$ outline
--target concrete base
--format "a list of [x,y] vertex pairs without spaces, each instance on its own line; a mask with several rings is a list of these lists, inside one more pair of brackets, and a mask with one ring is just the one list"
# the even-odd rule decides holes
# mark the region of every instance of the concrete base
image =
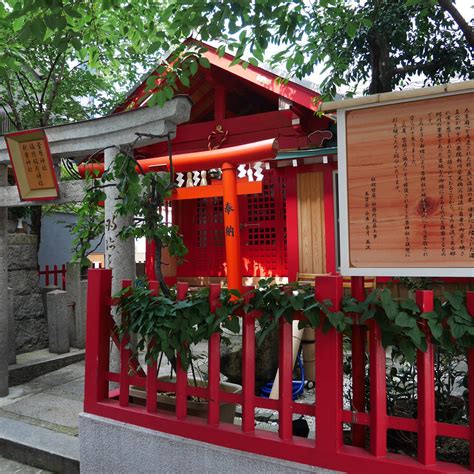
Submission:
[[31,381],[35,378],[83,360],[85,355],[85,350],[73,349],[69,352],[65,354],[51,354],[48,349],[44,349],[28,353],[17,355],[17,363],[9,366],[9,386],[11,387]]
[[335,471],[289,462],[217,446],[143,428],[88,414],[82,413],[79,418],[80,473],[103,474],[154,473],[158,472],[175,473],[217,474],[267,473],[275,474],[284,473],[292,474],[301,472],[326,473],[335,473]]
[[79,472],[79,448],[77,438],[19,421],[15,420],[2,418],[0,421],[0,452],[3,457],[27,464],[39,468],[54,472],[63,473],[74,474]]

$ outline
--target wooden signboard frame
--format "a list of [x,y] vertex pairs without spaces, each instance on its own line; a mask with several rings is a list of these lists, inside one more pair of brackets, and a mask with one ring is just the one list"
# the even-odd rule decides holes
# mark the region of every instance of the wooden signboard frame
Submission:
[[[394,145],[395,133],[400,131],[401,123],[393,125],[399,112],[403,120],[406,157],[411,161],[410,138],[415,144],[415,138],[410,137],[410,124],[404,122],[406,113],[420,121],[420,128],[416,133],[423,137],[423,122],[428,104],[439,103],[444,122],[447,109],[442,106],[451,98],[462,104],[462,110],[468,110],[470,125],[470,159],[474,160],[472,143],[474,116],[474,80],[467,87],[448,92],[428,94],[424,89],[419,97],[411,90],[404,99],[402,93],[387,94],[385,100],[368,100],[358,105],[355,99],[348,108],[336,102],[338,131],[339,202],[341,253],[341,274],[351,276],[365,276],[474,277],[474,260],[472,253],[473,230],[472,223],[472,182],[456,185],[456,179],[465,180],[466,169],[462,172],[456,170],[455,118],[452,116],[452,137],[447,139],[443,137],[443,153],[447,153],[446,142],[453,141],[449,146],[451,155],[444,157],[452,168],[452,172],[439,189],[433,189],[433,169],[425,170],[431,186],[423,195],[423,177],[421,186],[423,198],[420,198],[420,191],[413,191],[414,174],[419,188],[420,175],[425,176],[424,162],[420,158],[427,151],[426,163],[433,167],[433,148],[439,145],[433,142],[433,136],[428,137],[429,127],[425,122],[426,141],[421,140],[421,153],[418,136],[417,150],[413,152],[413,167],[399,156],[401,143]],[[446,231],[439,231],[445,224],[439,224],[443,192],[447,193],[448,187],[455,196],[449,202],[456,220],[453,224],[452,254],[449,247],[449,212],[447,199],[444,204],[446,211]],[[363,111],[357,117],[359,121],[359,137],[355,140],[352,129],[355,116],[351,111]],[[466,195],[466,189],[471,189],[470,219],[466,214],[467,204],[462,202],[462,194]],[[363,121],[372,111],[376,126],[372,129]],[[364,156],[361,152],[364,140],[367,154],[373,161],[364,161]],[[391,218],[393,223],[393,236],[386,230]],[[374,129],[382,132],[382,138],[372,135]],[[436,220],[437,231],[427,216]],[[435,200],[429,200],[430,192],[435,194]],[[418,213],[417,200],[423,203]],[[393,143],[384,143],[389,135]],[[429,207],[432,203],[434,208],[431,216]],[[393,189],[399,185],[397,197]],[[367,240],[365,240],[365,224],[367,224]],[[386,210],[396,207],[395,213]],[[408,222],[411,218],[411,236]],[[357,157],[361,163],[355,167]],[[360,135],[361,131],[366,135],[363,139]],[[470,160],[471,174],[474,169]],[[440,175],[435,185],[442,180]],[[327,109],[334,110],[329,103]],[[375,186],[371,190],[371,179]],[[427,161],[429,152],[432,160]],[[389,122],[390,130],[385,129]],[[367,216],[364,223],[364,211]]]
[[59,196],[59,188],[48,142],[45,132],[41,129],[22,131],[6,134],[4,138],[7,146],[20,198],[23,201],[44,201],[57,199]]

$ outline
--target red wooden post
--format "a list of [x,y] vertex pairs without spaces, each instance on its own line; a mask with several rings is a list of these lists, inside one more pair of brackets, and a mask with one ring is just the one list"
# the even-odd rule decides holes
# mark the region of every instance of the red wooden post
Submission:
[[50,283],[49,278],[49,265],[46,265],[45,268],[45,282],[46,286],[49,286]]
[[[469,437],[470,445],[470,467],[473,472],[474,470],[474,349],[468,349],[467,353],[468,365],[468,379],[469,413],[469,425],[470,433]],[[466,301],[468,313],[474,318],[474,291],[466,291]]]
[[[208,423],[217,426],[219,423],[220,407],[219,400],[220,378],[220,333],[215,333],[211,335],[209,342],[208,361],[208,390],[209,394],[208,407]],[[210,287],[209,300],[211,313],[215,313],[220,297],[221,288],[220,284],[211,284]]]
[[146,240],[146,252],[145,275],[149,281],[156,281],[155,262],[155,245],[153,241]]
[[291,282],[296,281],[299,270],[299,255],[298,232],[298,207],[297,184],[297,169],[292,167],[287,168],[282,168],[285,170],[286,196],[286,218],[287,240],[287,252],[288,280]]
[[[182,365],[181,358],[179,354],[177,354],[176,367],[176,415],[178,419],[184,419],[187,415],[187,396],[186,392],[187,382],[187,373],[184,369]],[[188,289],[188,284],[180,281],[177,285],[177,300],[184,300],[186,296]]]
[[58,284],[58,268],[56,263],[53,268],[53,281],[54,286],[57,286]]
[[[366,337],[365,328],[359,325],[357,321],[354,321],[354,325],[352,329],[352,336],[351,340],[352,350],[352,373],[353,395],[353,407],[358,412],[365,412],[365,349]],[[365,296],[364,277],[351,277],[351,291],[352,297],[359,301],[365,301]],[[352,424],[352,445],[362,447],[365,445],[365,434],[366,430],[364,425]]]
[[108,394],[108,382],[106,377],[109,367],[110,325],[110,308],[111,284],[112,274],[111,270],[99,270],[91,269],[88,273],[87,310],[86,328],[87,332],[86,344],[85,369],[84,410],[90,413],[97,402],[107,398]]
[[386,354],[381,342],[381,333],[380,328],[376,322],[372,320],[370,325],[369,336],[370,366],[369,365],[370,375],[370,448],[373,455],[379,457],[386,456],[387,449],[386,448],[387,419],[386,408]]
[[281,318],[279,332],[279,434],[281,439],[289,441],[292,437],[292,374],[293,370],[292,343],[292,324]]
[[65,291],[66,287],[66,264],[63,264],[62,267],[61,271],[62,275],[62,290]]
[[[325,334],[320,327],[316,329],[316,348],[315,355],[316,385],[315,389],[316,403],[315,411],[316,419],[316,449],[329,454],[335,454],[342,446],[342,409],[343,405],[342,392],[342,335],[332,328]],[[315,278],[315,296],[318,301],[331,300],[333,304],[332,310],[339,310],[343,293],[343,284],[341,275],[323,276]]]
[[[130,342],[130,334],[124,334],[120,342],[119,353],[120,351],[120,370],[119,381],[120,385],[119,398],[119,402],[120,406],[129,406],[129,362],[131,358],[131,350],[127,347]],[[132,280],[122,280],[122,289],[130,288],[132,284]],[[121,315],[122,321],[128,317],[128,315],[123,313]]]
[[[157,410],[157,361],[153,359],[147,368],[146,383],[146,408],[149,413],[155,413]],[[151,291],[151,295],[154,296],[158,295],[159,289],[159,283],[156,281],[149,281],[149,288]],[[149,341],[149,348],[151,348],[155,341]]]
[[[417,351],[417,377],[418,383],[417,387],[418,397],[418,458],[420,462],[426,465],[430,465],[436,463],[436,447],[435,443],[436,435],[435,408],[434,364],[434,352],[432,343],[428,341],[428,348],[426,352]],[[433,301],[434,296],[432,290],[420,290],[416,292],[416,303],[422,312],[432,311],[434,306]]]
[[242,287],[241,251],[240,246],[241,241],[240,236],[240,222],[237,189],[237,179],[235,165],[225,162],[222,166],[223,200],[224,212],[224,229],[227,267],[227,281],[229,289],[235,289],[241,291]]
[[335,164],[328,164],[324,165],[323,172],[324,205],[325,237],[326,235],[326,273],[336,273],[336,242],[335,229],[334,196],[334,192],[333,173],[335,168]]
[[[243,388],[242,411],[242,431],[247,432],[253,432],[255,429],[255,313],[249,313],[243,315],[243,330],[242,353],[242,382]],[[243,298],[250,299],[249,291]]]

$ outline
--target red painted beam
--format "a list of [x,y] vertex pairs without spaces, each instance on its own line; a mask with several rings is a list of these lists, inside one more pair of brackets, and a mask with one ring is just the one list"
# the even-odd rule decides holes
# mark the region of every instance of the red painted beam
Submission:
[[[224,162],[235,166],[243,163],[247,163],[270,160],[276,157],[279,147],[277,139],[270,139],[238,146],[192,153],[187,153],[173,156],[173,163],[174,171],[183,172],[196,170],[196,168],[201,169],[220,168]],[[140,160],[136,168],[137,172],[145,174],[150,172],[169,171],[169,157],[167,155]],[[88,172],[102,174],[104,170],[104,165],[100,163],[89,164],[81,165],[77,168],[82,178]]]

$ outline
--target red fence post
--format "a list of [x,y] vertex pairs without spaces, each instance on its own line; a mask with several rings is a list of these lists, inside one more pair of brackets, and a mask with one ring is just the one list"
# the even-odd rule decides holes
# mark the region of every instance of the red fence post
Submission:
[[[147,367],[146,378],[146,408],[149,413],[155,413],[157,410],[157,360],[151,360]],[[151,296],[157,296],[159,292],[159,283],[156,281],[149,281],[149,288],[151,292]],[[154,342],[153,340],[149,342],[149,349],[153,346]]]
[[[219,392],[220,386],[220,333],[213,333],[209,339],[208,352],[208,390],[209,394],[208,407],[208,423],[215,426],[219,425],[220,417]],[[211,313],[215,313],[220,298],[221,286],[220,284],[210,284],[209,301]]]
[[45,285],[48,286],[49,286],[50,282],[49,278],[50,274],[49,265],[45,265]]
[[53,278],[54,286],[57,286],[58,284],[58,268],[56,263],[53,268]]
[[[473,472],[474,470],[474,349],[468,349],[467,353],[468,365],[468,381],[469,411],[470,447],[470,467]],[[468,313],[474,318],[474,291],[466,291],[466,301]]]
[[107,398],[108,394],[108,382],[106,377],[109,367],[110,325],[110,306],[112,271],[108,269],[101,270],[91,269],[88,273],[87,310],[86,326],[87,336],[86,340],[85,371],[84,408],[85,412],[91,412],[97,402]]
[[[242,383],[243,387],[242,416],[242,430],[247,433],[255,431],[255,312],[243,314],[243,331],[242,354]],[[247,300],[251,297],[249,292],[254,288],[245,288],[249,291],[243,296]]]
[[[176,415],[178,419],[184,419],[187,415],[187,397],[186,393],[187,381],[187,372],[183,369],[181,358],[179,354],[177,354],[176,367]],[[177,300],[184,300],[186,296],[188,289],[188,284],[180,281],[177,285]]]
[[[434,352],[432,342],[428,340],[428,347],[426,352],[417,351],[417,377],[418,383],[417,387],[418,397],[418,460],[425,465],[430,465],[436,463],[436,447],[435,443],[436,437],[435,406],[434,365]],[[433,311],[434,303],[433,304],[434,295],[432,290],[420,290],[416,292],[416,302],[422,313],[425,312]]]
[[[316,449],[331,455],[336,453],[342,446],[342,409],[343,405],[342,392],[342,335],[332,328],[325,334],[319,326],[316,330],[315,364],[316,368],[316,385],[315,389],[316,405],[315,409],[316,421]],[[315,277],[315,296],[317,301],[331,300],[333,304],[331,310],[340,310],[341,301],[343,293],[343,281],[340,275]]]
[[62,290],[65,291],[66,289],[66,264],[62,264],[61,273],[62,279],[61,277]]
[[379,457],[386,456],[387,450],[387,436],[386,389],[386,352],[382,345],[380,328],[376,322],[372,320],[370,323],[369,336],[369,351],[370,389],[370,448],[373,455]]
[[[366,334],[365,327],[359,325],[357,319],[357,315],[355,315],[352,331],[351,343],[352,349],[352,375],[353,397],[353,407],[358,412],[365,412],[365,356]],[[365,294],[364,277],[351,277],[351,291],[352,297],[359,301],[365,301]],[[366,427],[362,425],[352,424],[352,445],[364,448]]]

